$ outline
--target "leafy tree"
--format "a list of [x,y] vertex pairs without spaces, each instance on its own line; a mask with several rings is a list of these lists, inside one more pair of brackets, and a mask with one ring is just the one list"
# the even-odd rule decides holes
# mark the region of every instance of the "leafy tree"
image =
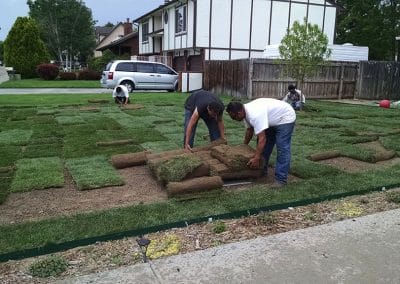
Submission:
[[300,85],[304,82],[305,77],[310,75],[317,71],[320,64],[324,63],[324,58],[328,58],[332,51],[327,47],[328,43],[328,38],[317,25],[308,23],[305,18],[303,24],[301,24],[296,20],[293,25],[281,42],[279,49],[280,57],[285,61],[286,73],[297,80],[297,84]]
[[103,26],[106,27],[110,27],[110,28],[114,27],[114,24],[110,22],[108,22]]
[[0,41],[0,61],[3,62],[4,60],[4,42],[2,41]]
[[38,26],[34,19],[27,17],[18,17],[4,42],[4,56],[5,62],[8,66],[12,66],[23,78],[31,78],[36,77],[36,66],[42,63],[48,62],[48,54],[44,42],[40,39]]
[[95,46],[94,23],[91,11],[82,0],[28,0],[27,3],[30,9],[29,15],[38,21],[42,36],[51,54],[61,62],[65,62],[64,66],[72,68],[72,61],[77,59],[84,60],[92,53]]
[[373,60],[392,60],[395,53],[395,37],[400,35],[400,1],[396,0],[338,0],[338,3],[344,8],[339,10],[337,22],[337,43],[351,43],[355,45],[369,46],[369,58]]
[[118,56],[113,53],[109,50],[108,49],[102,52],[102,56],[94,58],[95,57],[90,57],[88,61],[88,65],[90,69],[98,72],[102,72],[107,63],[108,63],[112,60],[127,59],[131,58],[129,54],[124,54],[120,56]]

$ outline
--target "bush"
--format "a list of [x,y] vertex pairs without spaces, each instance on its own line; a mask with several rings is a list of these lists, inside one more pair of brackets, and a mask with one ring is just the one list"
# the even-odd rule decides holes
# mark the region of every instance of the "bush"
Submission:
[[59,75],[59,79],[62,80],[74,80],[78,79],[76,77],[76,73],[72,72],[60,72]]
[[41,64],[36,67],[36,72],[40,78],[44,79],[45,80],[55,80],[59,74],[59,70],[57,66],[53,64]]
[[78,80],[100,80],[101,78],[101,74],[98,72],[91,70],[83,70],[78,73]]
[[32,276],[45,278],[44,277],[58,276],[59,275],[67,269],[68,265],[67,261],[62,257],[58,256],[51,256],[47,258],[36,262],[32,264],[29,268],[29,270],[32,275]]
[[214,225],[212,229],[212,230],[215,234],[219,234],[225,232],[227,229],[227,227],[225,223],[221,221],[217,221]]

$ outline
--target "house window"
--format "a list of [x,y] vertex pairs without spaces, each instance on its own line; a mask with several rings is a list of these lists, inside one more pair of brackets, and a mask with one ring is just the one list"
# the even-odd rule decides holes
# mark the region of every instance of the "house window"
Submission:
[[187,28],[186,26],[187,18],[187,6],[185,5],[186,6],[181,6],[175,9],[175,32],[176,34],[185,33]]
[[142,24],[142,42],[148,42],[149,28],[149,23],[147,22]]

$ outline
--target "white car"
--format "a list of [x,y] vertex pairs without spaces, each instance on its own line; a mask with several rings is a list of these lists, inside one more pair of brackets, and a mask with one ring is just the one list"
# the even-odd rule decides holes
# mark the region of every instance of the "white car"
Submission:
[[108,63],[102,73],[102,77],[100,81],[102,88],[114,88],[118,85],[122,85],[126,86],[129,92],[137,89],[158,90],[176,91],[178,87],[178,74],[171,68],[161,63],[154,62],[127,60],[116,60]]

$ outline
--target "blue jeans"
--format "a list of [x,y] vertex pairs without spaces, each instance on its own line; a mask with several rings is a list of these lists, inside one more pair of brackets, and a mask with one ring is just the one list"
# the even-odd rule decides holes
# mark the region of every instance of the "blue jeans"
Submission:
[[281,183],[286,184],[290,167],[291,155],[291,140],[292,134],[294,130],[295,122],[271,127],[265,130],[266,138],[266,144],[264,148],[263,155],[265,161],[264,172],[266,173],[270,156],[275,145],[276,145],[277,149],[277,158],[275,166],[275,180]]
[[[203,119],[209,131],[210,139],[212,141],[216,140],[221,137],[216,119],[209,118],[211,119]],[[193,113],[193,112],[190,111],[185,109],[184,122],[184,142],[186,138],[186,132],[187,126],[191,117]],[[197,126],[197,122],[193,127],[191,136],[189,142],[190,147],[193,147],[194,143],[194,139]]]

